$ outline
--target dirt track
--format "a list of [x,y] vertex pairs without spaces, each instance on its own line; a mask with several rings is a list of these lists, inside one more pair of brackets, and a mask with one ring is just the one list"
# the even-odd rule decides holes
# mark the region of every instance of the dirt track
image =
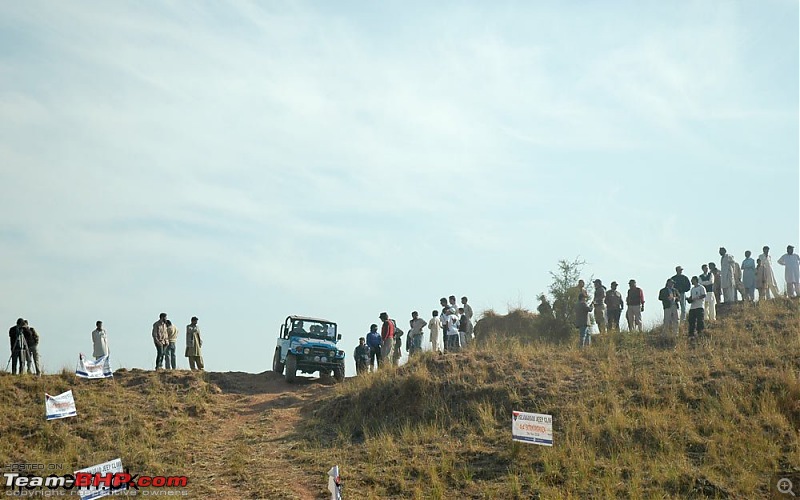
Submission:
[[[212,413],[209,417],[208,434],[202,438],[202,445],[193,458],[193,474],[200,482],[209,484],[208,494],[221,498],[279,498],[314,499],[319,493],[319,489],[308,486],[310,481],[306,473],[290,463],[286,456],[290,451],[286,438],[294,433],[295,425],[303,416],[304,402],[322,395],[327,384],[316,378],[299,377],[295,383],[289,384],[279,375],[270,371],[257,374],[237,372],[207,373],[209,383],[220,391],[211,396],[214,400]],[[319,481],[325,479],[321,474]]]

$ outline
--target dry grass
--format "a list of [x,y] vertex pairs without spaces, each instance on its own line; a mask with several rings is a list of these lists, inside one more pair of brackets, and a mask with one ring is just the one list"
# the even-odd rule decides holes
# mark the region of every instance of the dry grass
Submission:
[[[269,375],[120,371],[113,381],[83,381],[68,372],[36,378],[0,374],[0,420],[9,423],[0,440],[0,463],[62,463],[65,472],[118,457],[137,474],[189,474],[192,497],[285,498],[324,498],[326,471],[338,462],[348,498],[684,498],[688,497],[755,498],[768,496],[768,480],[777,471],[800,471],[800,303],[778,300],[732,311],[695,345],[664,338],[656,332],[597,336],[591,349],[504,337],[455,355],[421,354],[404,366],[353,379],[332,388],[313,383],[289,386]],[[548,413],[554,416],[554,446],[549,449],[510,441],[511,410]],[[57,394],[72,388],[80,417],[45,423],[43,393]]]
[[[798,432],[800,425],[800,309],[797,302],[779,300],[734,311],[707,331],[709,335],[693,347],[684,340],[665,339],[655,332],[640,334],[621,333],[601,337],[587,350],[541,343],[488,345],[476,351],[440,356],[428,352],[402,367],[352,381],[323,403],[307,426],[305,459],[321,468],[337,455],[347,489],[367,498],[441,498],[668,497],[762,497],[768,495],[770,476],[779,471],[800,471]],[[510,440],[511,410],[553,414],[555,447],[547,448],[515,443]]]

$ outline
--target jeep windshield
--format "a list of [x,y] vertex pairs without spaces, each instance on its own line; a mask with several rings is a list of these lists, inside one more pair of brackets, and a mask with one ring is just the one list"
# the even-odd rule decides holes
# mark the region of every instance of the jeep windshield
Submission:
[[290,332],[291,336],[305,337],[323,340],[336,340],[336,325],[334,324],[309,320],[295,320],[292,324]]

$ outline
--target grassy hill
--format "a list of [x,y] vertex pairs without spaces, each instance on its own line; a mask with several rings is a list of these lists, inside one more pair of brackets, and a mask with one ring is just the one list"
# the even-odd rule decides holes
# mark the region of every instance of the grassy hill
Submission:
[[[682,338],[675,342],[656,333],[599,335],[590,349],[503,340],[453,355],[423,354],[402,367],[352,379],[336,387],[308,379],[290,386],[270,371],[264,374],[119,371],[113,381],[83,381],[67,373],[33,378],[0,374],[0,420],[5,423],[0,443],[0,463],[63,463],[65,472],[119,457],[134,473],[188,475],[190,498],[325,498],[325,473],[334,463],[340,466],[346,498],[684,498],[688,497],[755,498],[768,496],[770,479],[779,471],[800,471],[800,303],[780,300],[736,309],[708,330],[709,335],[692,347]],[[554,446],[550,448],[511,442],[511,410],[548,413],[554,416]],[[55,394],[72,388],[80,416],[60,421],[44,422],[43,392]]]

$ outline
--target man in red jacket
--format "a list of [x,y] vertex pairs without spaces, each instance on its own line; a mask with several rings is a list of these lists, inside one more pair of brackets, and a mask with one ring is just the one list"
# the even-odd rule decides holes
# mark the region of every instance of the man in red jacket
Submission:
[[381,312],[379,317],[382,321],[381,337],[382,341],[381,353],[384,360],[388,360],[392,359],[394,344],[394,337],[395,331],[394,322],[391,320],[386,312]]

